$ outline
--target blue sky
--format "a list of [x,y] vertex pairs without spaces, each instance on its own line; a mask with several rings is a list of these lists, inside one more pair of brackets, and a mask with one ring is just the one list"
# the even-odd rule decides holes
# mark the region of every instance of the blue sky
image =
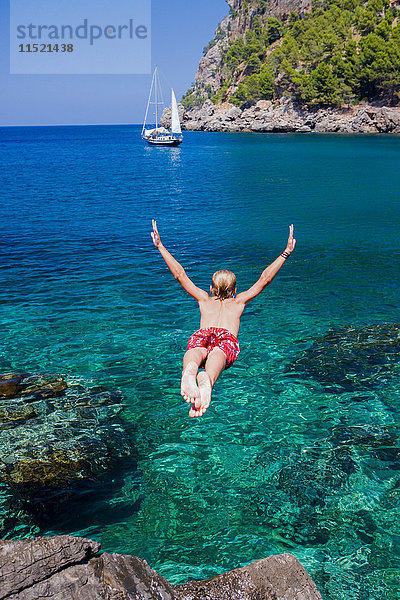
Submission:
[[[31,125],[117,123],[142,123],[151,79],[150,75],[10,75],[9,48],[9,3],[15,0],[0,0],[0,125]],[[184,0],[152,0],[152,21],[151,25],[152,65],[159,65],[163,87],[173,86],[179,99],[194,79],[196,70],[203,48],[213,36],[218,22],[228,13],[229,7],[224,0],[203,0],[200,4]],[[99,14],[109,6],[110,0],[98,0]],[[62,5],[62,0],[54,0]],[[41,0],[32,0],[34,4]],[[83,8],[86,1],[82,0]]]

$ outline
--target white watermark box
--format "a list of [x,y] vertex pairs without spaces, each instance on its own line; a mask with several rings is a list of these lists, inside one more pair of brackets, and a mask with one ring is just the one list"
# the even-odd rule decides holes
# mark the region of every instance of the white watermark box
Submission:
[[10,0],[10,74],[149,74],[151,70],[151,0]]

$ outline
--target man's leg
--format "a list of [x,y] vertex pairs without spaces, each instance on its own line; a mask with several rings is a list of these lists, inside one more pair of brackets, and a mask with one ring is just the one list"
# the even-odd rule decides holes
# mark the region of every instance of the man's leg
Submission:
[[198,417],[203,415],[206,411],[210,404],[212,389],[221,372],[224,370],[226,363],[226,357],[223,351],[219,348],[214,348],[208,356],[205,366],[205,371],[198,373],[197,378],[200,394],[200,398],[196,397],[189,412],[189,417]]
[[203,363],[207,356],[207,348],[197,347],[187,350],[183,358],[183,367],[181,383],[181,395],[183,396],[187,403],[194,404],[195,400],[200,398],[200,392],[196,382],[196,377],[199,366]]

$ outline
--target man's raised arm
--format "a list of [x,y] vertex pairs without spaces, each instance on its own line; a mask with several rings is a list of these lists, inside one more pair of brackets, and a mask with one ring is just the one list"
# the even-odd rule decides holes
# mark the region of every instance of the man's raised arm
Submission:
[[150,233],[154,244],[164,259],[169,269],[174,277],[181,285],[185,290],[188,293],[197,300],[200,300],[208,297],[208,294],[203,290],[197,287],[190,279],[187,275],[183,267],[162,244],[155,220],[152,220],[153,231]]
[[289,226],[289,237],[285,251],[272,263],[263,271],[259,279],[252,287],[236,296],[236,301],[242,302],[246,304],[264,290],[272,281],[294,249],[297,241],[293,237],[293,224]]

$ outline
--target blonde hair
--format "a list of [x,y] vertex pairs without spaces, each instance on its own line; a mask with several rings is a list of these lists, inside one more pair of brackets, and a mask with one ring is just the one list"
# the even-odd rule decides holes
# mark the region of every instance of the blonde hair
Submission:
[[228,270],[219,270],[213,274],[212,281],[212,294],[219,299],[223,300],[234,296],[236,287],[236,277],[234,273]]

